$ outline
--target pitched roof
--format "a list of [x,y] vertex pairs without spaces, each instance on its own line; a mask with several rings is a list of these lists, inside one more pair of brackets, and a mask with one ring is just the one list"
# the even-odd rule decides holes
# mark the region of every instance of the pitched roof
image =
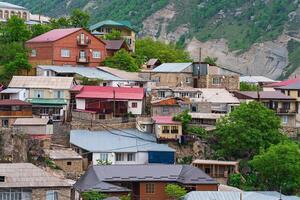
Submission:
[[49,121],[49,119],[43,118],[17,118],[13,125],[17,126],[20,125],[47,125]]
[[53,42],[63,38],[67,36],[80,30],[82,30],[82,28],[67,28],[63,29],[55,29],[47,32],[43,34],[31,39],[27,41],[27,43],[38,42]]
[[82,156],[78,154],[78,153],[71,149],[55,149],[51,150],[46,150],[46,153],[49,154],[49,158],[55,160],[72,159],[82,159]]
[[181,122],[175,121],[173,121],[173,117],[171,116],[155,116],[151,118],[156,122],[154,123],[161,124],[181,124]]
[[13,76],[13,77],[8,86],[10,88],[31,88],[50,89],[61,89],[70,90],[73,85],[73,77],[56,77],[36,76]]
[[185,99],[180,98],[176,97],[170,97],[168,98],[160,99],[152,101],[151,100],[152,107],[153,105],[156,106],[179,106],[181,102],[182,103],[185,104],[189,102]]
[[99,131],[77,130],[71,130],[70,139],[70,143],[81,148],[86,150],[90,152],[136,152],[143,151],[141,152],[154,151],[159,151],[174,152],[175,150],[169,147],[165,144],[157,144],[154,136],[150,134],[143,133],[135,129],[126,129],[122,130],[113,130]]
[[285,86],[277,87],[275,88],[278,89],[286,89],[295,90],[299,90],[300,88],[300,81],[298,82],[292,83]]
[[5,2],[0,2],[0,8],[8,8],[15,9],[28,10],[26,8],[21,6]]
[[64,179],[61,179],[50,174],[30,163],[16,163],[2,164],[1,162],[0,167],[0,174],[1,176],[5,176],[5,182],[0,182],[0,188],[28,188],[57,187],[71,187],[71,185],[67,183]]
[[30,103],[16,99],[2,99],[4,100],[0,100],[0,106],[31,106],[31,103]]
[[188,165],[183,165],[153,164],[148,164],[146,165],[99,165],[90,167],[82,177],[76,182],[74,186],[76,190],[81,191],[89,190],[96,187],[94,186],[102,182],[111,183],[123,181],[142,182],[148,181],[155,182],[157,181],[162,182],[176,182],[184,184],[210,184],[217,185],[218,183],[213,179],[206,174],[201,170],[195,167]]
[[270,84],[266,85],[266,87],[276,87],[287,86],[287,85],[295,83],[300,82],[300,78],[293,78],[295,79],[291,79],[283,81]]
[[195,112],[191,112],[190,111],[189,116],[190,114],[193,119],[195,118],[196,119],[220,119],[222,117],[226,116],[226,114],[216,113],[203,113]]
[[[291,97],[284,94],[279,91],[259,91],[260,99],[274,99],[291,100],[296,100],[296,99]],[[258,99],[258,95],[257,92],[253,91],[242,91],[240,92],[235,92],[235,94],[238,98],[243,99]]]
[[160,60],[155,58],[152,58],[147,61],[146,65],[151,65],[149,66],[155,65],[156,62],[160,62]]
[[241,76],[240,78],[240,82],[253,83],[274,83],[278,81],[275,81],[267,77],[261,76]]
[[126,40],[103,40],[106,44],[106,49],[111,50],[117,50],[121,49],[121,48],[123,44],[127,45],[128,44],[124,41]]
[[114,99],[121,100],[119,99],[128,100],[142,100],[144,97],[144,90],[143,88],[139,88],[119,87],[113,87],[93,86],[83,86],[82,90],[81,91],[77,96],[76,94],[76,98],[87,98],[110,99]]
[[139,77],[139,73],[135,72],[129,72],[122,70],[121,70],[114,68],[109,67],[105,67],[101,66],[103,67],[98,67],[99,70],[106,72],[118,77],[123,80],[136,81],[143,81],[143,79]]
[[98,70],[97,68],[91,67],[84,67],[78,66],[74,67],[68,66],[62,66],[44,65],[40,65],[36,67],[43,69],[44,70],[50,70],[55,72],[59,74],[76,74],[81,76],[84,77],[95,79],[99,79],[107,81],[107,80],[112,81],[121,81],[122,79],[118,77],[104,71]]
[[239,101],[235,96],[225,89],[206,88],[201,88],[200,91],[202,92],[201,97],[200,99],[195,98],[192,100],[199,101],[197,100],[204,101],[214,103],[227,103],[238,104],[239,102]]
[[[154,69],[153,68],[152,72],[181,72],[193,64],[194,63],[190,62],[188,63],[164,63],[158,66]],[[192,73],[192,70],[191,71]]]
[[131,30],[133,30],[132,26],[131,28],[131,23],[128,21],[118,21],[108,20],[104,20],[106,21],[102,21],[95,24],[89,27],[91,28],[88,28],[92,31],[93,31],[103,26],[110,26],[125,27]]
[[0,92],[2,94],[16,94],[23,90],[23,89],[12,88],[8,88],[3,90]]
[[225,165],[237,165],[240,163],[237,161],[228,161],[212,160],[205,160],[197,159],[193,161],[192,164],[210,164]]

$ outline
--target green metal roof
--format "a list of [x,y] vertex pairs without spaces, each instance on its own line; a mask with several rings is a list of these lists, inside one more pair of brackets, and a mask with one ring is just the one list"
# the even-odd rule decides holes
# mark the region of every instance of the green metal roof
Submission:
[[27,99],[27,101],[33,104],[49,105],[66,105],[67,103],[68,102],[64,99],[56,99],[58,98],[54,99],[38,98],[33,98],[31,99]]
[[104,20],[106,21],[102,21],[95,24],[91,26],[90,25],[90,30],[93,31],[103,26],[112,26],[127,27],[129,29],[134,31],[134,30],[131,25],[130,21],[118,21],[108,20]]

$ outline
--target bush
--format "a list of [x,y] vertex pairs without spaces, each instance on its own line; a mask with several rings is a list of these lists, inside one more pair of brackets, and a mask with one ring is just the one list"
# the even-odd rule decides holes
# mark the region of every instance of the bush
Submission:
[[182,198],[187,193],[186,189],[182,187],[177,184],[169,184],[165,187],[165,191],[168,196],[173,200],[178,200]]

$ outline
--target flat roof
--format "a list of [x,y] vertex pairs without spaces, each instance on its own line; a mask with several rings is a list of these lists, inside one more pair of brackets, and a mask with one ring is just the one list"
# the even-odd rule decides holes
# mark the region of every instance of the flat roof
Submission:
[[50,158],[51,159],[56,160],[73,159],[82,159],[82,156],[78,154],[78,153],[71,149],[52,149],[50,150],[46,150],[46,153],[48,153]]
[[17,118],[13,125],[17,125],[15,126],[22,125],[47,125],[49,121],[49,119],[43,118]]
[[[192,62],[187,62],[189,63],[164,63],[158,66],[154,69],[153,68],[152,72],[181,72],[193,64]],[[192,69],[190,72],[192,73]]]
[[237,161],[228,161],[212,160],[206,160],[199,159],[195,160],[191,163],[194,164],[209,164],[224,165],[237,165],[240,163]]

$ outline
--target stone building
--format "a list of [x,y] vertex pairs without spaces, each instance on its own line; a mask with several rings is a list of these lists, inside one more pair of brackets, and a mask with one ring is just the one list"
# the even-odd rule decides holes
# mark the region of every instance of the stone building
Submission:
[[30,14],[28,10],[24,7],[12,4],[5,2],[0,2],[0,21],[5,21],[12,17],[11,16],[15,15],[27,21],[30,19]]
[[10,199],[17,200],[21,199],[42,200],[54,199],[65,200],[71,200],[71,185],[65,180],[52,175],[37,167],[30,163],[12,163],[6,164],[2,163],[0,166],[0,199]]

